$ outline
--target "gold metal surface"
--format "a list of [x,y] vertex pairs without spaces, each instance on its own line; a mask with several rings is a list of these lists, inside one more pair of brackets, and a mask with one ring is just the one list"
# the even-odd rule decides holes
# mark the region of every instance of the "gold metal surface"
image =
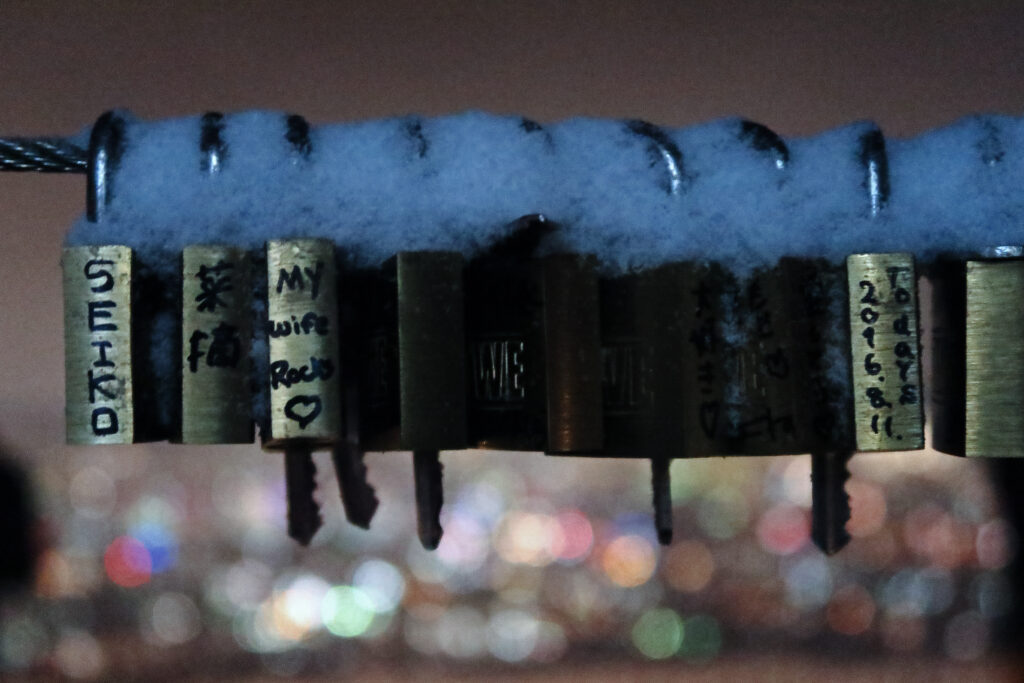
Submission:
[[66,436],[68,444],[123,444],[136,440],[133,395],[133,363],[131,298],[134,261],[132,249],[124,246],[105,245],[67,248],[63,250],[63,269],[66,393]]
[[266,248],[268,299],[268,325],[270,417],[270,432],[263,445],[272,448],[283,446],[283,440],[299,439],[314,445],[335,443],[343,437],[339,374],[340,367],[337,292],[338,286],[334,245],[327,240],[298,239],[267,242]]
[[1020,301],[1024,286],[1024,260],[968,261],[966,268],[966,365],[965,455],[970,456],[999,456],[1024,457],[1024,313]]
[[888,451],[921,449],[924,445],[924,419],[922,410],[917,282],[913,255],[906,253],[854,254],[846,259],[847,268],[856,451]]
[[246,251],[240,248],[220,245],[192,245],[182,251],[182,303],[180,439],[181,443],[248,443],[253,441],[252,407],[249,372],[252,329],[250,266]]

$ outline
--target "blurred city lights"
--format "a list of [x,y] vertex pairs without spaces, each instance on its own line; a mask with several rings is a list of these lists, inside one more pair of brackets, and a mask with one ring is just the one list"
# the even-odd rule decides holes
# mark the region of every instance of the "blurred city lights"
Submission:
[[489,530],[476,518],[466,513],[456,511],[446,515],[443,524],[445,532],[437,552],[438,558],[446,564],[467,573],[476,571],[484,564],[489,552]]
[[723,640],[718,621],[713,617],[706,615],[693,615],[685,618],[683,624],[683,639],[680,647],[679,654],[687,659],[696,660],[709,660],[718,656],[722,648]]
[[492,655],[501,660],[508,662],[520,662],[530,656],[537,644],[540,628],[539,620],[528,612],[517,609],[502,609],[493,613],[487,623],[487,646]]
[[478,609],[468,606],[456,606],[441,613],[436,623],[436,638],[439,649],[447,655],[456,659],[474,659],[484,656],[487,652],[486,638],[488,623],[486,618]]
[[679,614],[670,608],[656,608],[644,612],[634,624],[631,633],[633,643],[644,656],[653,659],[663,659],[673,656],[679,649],[683,642],[684,636],[684,626],[683,621]]
[[888,616],[881,621],[881,634],[883,642],[890,650],[900,653],[907,653],[919,650],[924,644],[927,633],[926,621],[918,617],[894,616]]
[[202,628],[202,616],[194,601],[185,594],[170,592],[165,592],[158,596],[151,604],[149,626],[153,642],[164,645],[178,645],[186,643],[198,637]]
[[707,545],[697,540],[683,540],[675,543],[667,550],[664,566],[665,579],[672,588],[685,593],[696,593],[705,589],[710,582],[715,570],[715,563],[713,555]]
[[551,563],[557,557],[557,553],[564,545],[561,526],[557,519],[544,514],[514,511],[507,514],[500,522],[495,532],[495,547],[498,553],[506,562],[540,567]]
[[786,589],[787,601],[795,607],[806,610],[819,608],[827,604],[832,594],[833,588],[832,571],[827,559],[814,550],[810,553],[799,557],[787,565],[783,578]]
[[811,506],[811,488],[810,484],[811,470],[810,459],[803,457],[790,458],[782,474],[782,487],[785,499],[792,504],[807,508]]
[[885,581],[880,600],[889,614],[908,617],[931,616],[940,614],[949,608],[955,596],[955,584],[949,571],[940,568],[932,567],[918,570],[902,569]]
[[327,591],[322,601],[322,620],[324,625],[333,635],[344,638],[353,638],[363,635],[370,627],[376,614],[374,600],[361,589],[346,585],[333,586]]
[[301,640],[327,623],[321,616],[331,585],[319,577],[311,574],[300,574],[277,588],[270,602],[277,631],[289,640]]
[[405,580],[400,570],[389,562],[379,559],[367,559],[360,564],[353,574],[352,586],[368,597],[373,605],[374,612],[381,614],[392,612],[398,607],[405,593],[406,585]]
[[1006,566],[1016,553],[1016,536],[1011,526],[1004,519],[993,519],[983,524],[978,528],[975,545],[979,564],[983,567],[989,569],[999,569]]
[[625,535],[615,539],[604,548],[601,558],[601,566],[607,576],[613,583],[626,588],[639,586],[647,582],[652,576],[656,567],[656,556],[652,544],[644,537],[633,535]]
[[836,591],[827,608],[826,615],[829,626],[834,630],[845,635],[853,636],[863,634],[871,627],[876,611],[875,604],[869,592],[861,586],[853,584],[845,586]]
[[556,536],[553,551],[557,558],[564,563],[573,563],[585,559],[591,551],[594,539],[593,529],[590,522],[585,515],[577,510],[570,510],[560,513],[557,517],[557,522],[560,527],[560,535]]
[[82,679],[92,679],[98,677],[104,667],[106,657],[101,645],[91,634],[79,629],[66,629],[61,636],[54,651],[54,658],[60,673],[69,678]]
[[108,578],[117,585],[128,588],[133,588],[147,583],[150,579],[152,571],[152,559],[146,546],[138,540],[129,536],[121,536],[113,540],[104,552],[104,565]]
[[810,523],[807,512],[801,508],[790,505],[777,505],[764,512],[757,524],[757,536],[764,549],[776,555],[790,555],[799,550],[809,541],[810,531]]
[[995,572],[985,572],[977,576],[973,581],[970,587],[974,602],[980,614],[987,619],[998,619],[1007,615],[1013,610],[1017,599],[1008,578],[1002,574]]
[[71,564],[66,556],[57,550],[50,549],[43,552],[37,565],[36,592],[42,598],[53,599],[70,596],[79,592],[72,569]]
[[749,521],[749,511],[747,501],[739,489],[735,486],[723,483],[716,486],[706,493],[698,505],[697,520],[702,530],[710,537],[718,539],[730,539],[736,535],[745,528]]
[[10,619],[0,620],[0,661],[3,665],[0,669],[0,673],[5,669],[21,669],[28,668],[38,656],[46,650],[48,645],[45,625],[38,620],[28,615],[24,615]]
[[152,522],[144,522],[129,529],[129,535],[139,541],[145,548],[150,558],[152,573],[156,574],[161,573],[173,567],[177,563],[178,545],[177,539],[169,528],[158,523]]
[[530,656],[531,660],[541,663],[552,663],[562,658],[568,647],[568,640],[564,629],[560,624],[550,621],[540,621],[538,627],[537,642]]
[[943,641],[946,653],[951,659],[963,661],[975,660],[983,655],[988,650],[990,639],[990,630],[987,622],[978,612],[970,611],[956,615],[948,622],[945,629]]
[[857,479],[851,479],[846,486],[851,508],[851,516],[846,528],[852,537],[858,538],[867,537],[879,531],[883,526],[887,517],[887,508],[883,488],[868,481]]
[[116,503],[116,490],[113,478],[104,470],[94,466],[87,466],[80,469],[73,477],[68,488],[68,500],[76,513],[85,517],[96,519],[101,519],[107,517],[114,511]]
[[383,457],[374,462],[373,480],[383,504],[371,535],[344,525],[338,496],[323,496],[324,514],[334,518],[312,548],[298,549],[285,536],[279,461],[257,459],[240,449],[219,461],[203,460],[186,472],[165,458],[147,456],[115,474],[117,460],[102,454],[73,467],[55,468],[44,480],[56,530],[54,544],[42,552],[33,598],[6,606],[0,622],[0,675],[48,666],[56,677],[86,679],[111,677],[123,665],[114,633],[135,630],[138,648],[203,647],[227,655],[240,649],[273,676],[307,672],[323,658],[350,652],[440,657],[474,666],[486,660],[522,664],[574,661],[595,647],[624,647],[638,660],[684,659],[698,662],[785,644],[856,643],[857,652],[935,656],[974,663],[994,651],[999,626],[1019,601],[1005,568],[1017,557],[1018,538],[970,461],[932,471],[901,456],[854,458],[848,489],[853,513],[848,528],[855,541],[837,557],[823,557],[809,541],[809,461],[804,457],[674,462],[676,542],[659,549],[650,523],[647,471],[636,463],[612,463],[618,480],[560,459],[553,471],[578,474],[577,487],[549,481],[543,471],[518,471],[506,460],[476,454],[446,472],[445,534],[437,553],[427,553],[416,543],[408,492],[408,462]]

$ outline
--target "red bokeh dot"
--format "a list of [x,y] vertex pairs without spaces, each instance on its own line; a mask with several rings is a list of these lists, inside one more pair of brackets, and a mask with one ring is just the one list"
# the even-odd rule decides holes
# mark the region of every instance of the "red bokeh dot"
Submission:
[[104,554],[104,565],[108,578],[117,585],[128,588],[140,586],[148,582],[152,572],[152,561],[149,553],[145,546],[138,540],[129,536],[122,536],[113,540],[107,548]]
[[805,511],[795,506],[777,505],[764,513],[758,522],[757,535],[761,546],[766,550],[777,555],[789,555],[799,550],[809,539],[810,525]]

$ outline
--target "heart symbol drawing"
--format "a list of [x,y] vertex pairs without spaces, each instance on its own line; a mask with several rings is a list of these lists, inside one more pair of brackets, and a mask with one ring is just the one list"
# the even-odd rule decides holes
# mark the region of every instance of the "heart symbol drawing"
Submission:
[[284,415],[288,418],[296,421],[301,429],[304,429],[318,417],[322,410],[322,402],[320,397],[315,395],[297,395],[289,400],[284,407]]

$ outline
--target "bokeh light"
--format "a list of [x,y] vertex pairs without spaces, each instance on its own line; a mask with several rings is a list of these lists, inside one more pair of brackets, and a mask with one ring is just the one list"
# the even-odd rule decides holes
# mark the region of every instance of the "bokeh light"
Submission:
[[130,536],[122,536],[113,540],[107,548],[104,554],[104,565],[108,578],[117,585],[128,588],[138,587],[148,582],[152,573],[152,560],[148,550],[142,542]]
[[[686,494],[675,502],[676,540],[661,548],[651,526],[647,468],[641,463],[601,463],[621,470],[612,478],[571,459],[550,460],[559,474],[579,478],[576,486],[555,485],[554,475],[481,454],[460,454],[458,465],[446,469],[445,535],[437,552],[427,553],[416,541],[405,461],[386,457],[370,462],[383,504],[371,534],[345,526],[338,496],[323,496],[325,518],[334,516],[309,549],[296,548],[285,535],[279,461],[240,451],[237,458],[198,461],[209,476],[189,472],[207,485],[183,484],[185,474],[153,474],[158,458],[143,459],[113,476],[117,461],[105,456],[68,467],[66,477],[51,476],[60,493],[52,499],[68,511],[55,543],[42,553],[30,609],[8,605],[0,623],[0,675],[48,666],[61,678],[102,679],[120,666],[121,646],[110,634],[129,632],[134,647],[172,654],[188,647],[252,657],[257,669],[274,676],[313,674],[366,656],[428,657],[465,666],[572,664],[601,649],[645,663],[679,659],[679,666],[730,657],[846,647],[856,656],[926,657],[968,664],[986,660],[996,650],[999,630],[1019,602],[1006,568],[1017,558],[1017,535],[969,464],[935,467],[876,457],[854,459],[847,489],[852,500],[851,544],[834,558],[821,554],[810,541],[809,468],[806,457],[674,462],[675,486]],[[938,486],[959,492],[952,500],[935,495]],[[319,486],[335,485],[322,468]]]
[[925,621],[918,617],[888,616],[882,620],[881,629],[881,635],[885,646],[896,653],[908,653],[916,651],[923,647],[927,634],[927,626]]
[[719,623],[714,617],[707,615],[693,615],[686,618],[683,623],[683,631],[684,635],[679,651],[682,656],[691,660],[706,661],[718,656],[723,646],[723,638]]
[[327,590],[322,602],[322,618],[324,626],[334,635],[343,638],[354,638],[366,633],[373,621],[376,612],[374,600],[361,589],[345,585],[331,587]]
[[787,601],[796,608],[807,610],[823,607],[830,599],[833,589],[832,571],[827,559],[814,550],[810,553],[803,555],[788,563],[783,577],[786,589]]
[[698,506],[697,517],[699,526],[709,537],[717,539],[728,539],[732,538],[745,528],[749,521],[749,514],[748,501],[737,487],[723,483],[714,487],[703,496]]
[[558,559],[564,563],[573,563],[584,560],[589,554],[593,545],[594,537],[592,525],[585,515],[577,510],[568,510],[559,514],[556,519],[561,531],[554,540],[554,553]]
[[706,544],[700,541],[687,539],[675,543],[667,550],[664,573],[667,583],[676,590],[686,593],[696,593],[705,589],[709,584],[715,572],[715,562],[713,554]]
[[999,569],[1005,567],[1016,554],[1016,536],[1011,526],[1004,519],[993,519],[981,525],[978,529],[976,539],[976,550],[979,564],[983,567],[989,569]]
[[370,558],[360,563],[353,574],[352,585],[369,599],[373,605],[374,612],[381,614],[393,612],[400,604],[406,589],[406,582],[400,570],[392,564],[382,559]]
[[757,526],[757,536],[763,548],[776,555],[790,555],[802,548],[809,541],[810,531],[810,523],[807,513],[801,508],[790,505],[779,505],[766,510],[759,520]]
[[644,537],[633,535],[625,535],[615,539],[605,547],[601,557],[601,565],[606,575],[613,583],[626,588],[642,585],[650,579],[656,568],[656,556],[652,544]]
[[866,589],[858,585],[847,585],[836,591],[827,608],[826,615],[829,626],[838,633],[851,636],[863,634],[871,627],[876,611],[876,607],[871,595]]
[[633,643],[644,656],[653,659],[663,659],[673,656],[681,647],[684,637],[684,623],[679,614],[673,610],[666,608],[659,608],[645,611],[634,624],[631,633]]
[[507,562],[514,564],[524,564],[532,566],[545,566],[555,560],[558,552],[564,547],[562,527],[557,519],[545,514],[513,511],[503,518],[495,532],[496,536],[495,544],[498,554]]
[[486,637],[488,625],[487,619],[480,610],[469,606],[457,606],[441,613],[435,625],[435,633],[437,644],[441,652],[456,659],[477,659],[487,654],[487,642]]
[[172,592],[166,592],[159,595],[152,603],[150,610],[149,631],[152,635],[151,640],[161,645],[179,645],[192,641],[200,635],[202,628],[202,615],[194,601],[188,595]]
[[990,641],[990,628],[982,615],[974,611],[969,611],[957,615],[948,622],[945,629],[943,642],[947,654],[951,659],[963,661],[971,661],[979,658],[987,651]]
[[910,569],[902,569],[886,580],[881,595],[881,601],[889,614],[908,617],[933,616],[943,613],[951,605],[955,595],[955,585],[952,575],[946,570],[932,567],[918,570]]
[[521,662],[529,657],[537,644],[540,631],[540,622],[532,613],[519,609],[500,609],[493,613],[487,623],[487,648],[496,658],[508,662]]
[[171,529],[161,524],[153,522],[146,522],[133,527],[129,531],[129,535],[139,541],[145,547],[150,559],[152,573],[157,574],[162,573],[173,567],[177,563],[178,545],[177,540]]
[[57,643],[54,653],[54,658],[59,671],[63,676],[73,679],[93,679],[98,677],[104,668],[106,656],[100,643],[89,633],[79,629],[65,629]]
[[851,516],[846,529],[852,537],[859,538],[867,537],[877,532],[883,527],[887,517],[887,508],[883,488],[871,482],[859,479],[851,479],[845,487],[850,500]]
[[9,619],[0,620],[0,662],[4,663],[0,671],[7,669],[15,670],[28,668],[47,648],[47,634],[44,623],[28,615],[24,615]]
[[68,488],[68,499],[76,514],[93,519],[101,519],[107,517],[114,511],[116,503],[116,491],[114,479],[103,469],[93,466],[86,466],[79,470],[73,477]]

